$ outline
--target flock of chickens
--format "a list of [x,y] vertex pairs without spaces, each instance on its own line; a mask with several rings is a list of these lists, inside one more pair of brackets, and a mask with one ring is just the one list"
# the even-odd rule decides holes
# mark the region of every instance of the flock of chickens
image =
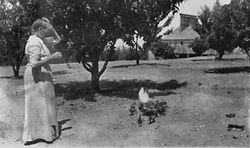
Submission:
[[137,114],[138,114],[138,121],[139,126],[143,126],[142,125],[144,118],[145,117],[147,117],[150,124],[155,122],[155,118],[162,115],[166,115],[166,111],[168,107],[167,104],[167,102],[163,101],[154,101],[150,99],[148,94],[147,90],[146,90],[142,87],[139,92],[139,103],[133,102],[131,105],[130,110],[129,108],[130,114],[131,116]]

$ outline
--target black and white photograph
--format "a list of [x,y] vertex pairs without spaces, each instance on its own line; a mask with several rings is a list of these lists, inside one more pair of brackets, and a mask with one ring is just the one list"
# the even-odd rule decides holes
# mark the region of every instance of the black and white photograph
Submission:
[[0,148],[34,147],[41,148],[100,147],[250,147],[250,0],[0,0]]

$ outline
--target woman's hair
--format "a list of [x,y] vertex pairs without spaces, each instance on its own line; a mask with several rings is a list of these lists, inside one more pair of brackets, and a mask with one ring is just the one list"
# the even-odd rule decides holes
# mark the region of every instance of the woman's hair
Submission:
[[33,34],[38,31],[39,31],[39,27],[40,28],[44,29],[44,36],[47,37],[53,37],[57,40],[60,40],[60,37],[59,36],[50,22],[47,18],[43,17],[39,19],[38,19],[35,21],[34,22],[31,26],[31,34]]
[[35,20],[31,26],[31,32],[33,35],[35,31],[36,32],[40,29],[38,28],[47,29],[53,28],[52,25],[48,19],[43,17],[44,18],[37,19],[36,22]]

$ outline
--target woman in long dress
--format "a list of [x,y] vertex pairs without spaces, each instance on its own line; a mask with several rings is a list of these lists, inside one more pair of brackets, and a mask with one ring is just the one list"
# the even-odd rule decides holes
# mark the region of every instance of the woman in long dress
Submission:
[[32,35],[28,39],[25,49],[25,53],[28,58],[28,63],[25,70],[24,77],[25,99],[25,117],[24,122],[23,141],[27,144],[33,141],[41,139],[50,142],[54,141],[58,136],[58,129],[55,94],[51,68],[50,69],[49,63],[55,59],[59,59],[63,55],[59,52],[52,53],[44,43],[45,39],[48,43],[48,39],[53,42],[52,38],[56,38],[59,39],[59,37],[48,20],[43,18],[44,19],[39,19],[34,22],[31,27],[31,31]]

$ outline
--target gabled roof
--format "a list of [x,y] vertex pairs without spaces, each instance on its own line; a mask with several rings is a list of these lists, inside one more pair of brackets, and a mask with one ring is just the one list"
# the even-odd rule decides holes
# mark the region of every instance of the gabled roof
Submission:
[[192,40],[196,38],[197,37],[199,37],[199,34],[191,27],[193,26],[190,26],[188,27],[184,30],[181,32],[179,30],[180,27],[176,28],[172,33],[168,35],[163,37],[162,40]]

